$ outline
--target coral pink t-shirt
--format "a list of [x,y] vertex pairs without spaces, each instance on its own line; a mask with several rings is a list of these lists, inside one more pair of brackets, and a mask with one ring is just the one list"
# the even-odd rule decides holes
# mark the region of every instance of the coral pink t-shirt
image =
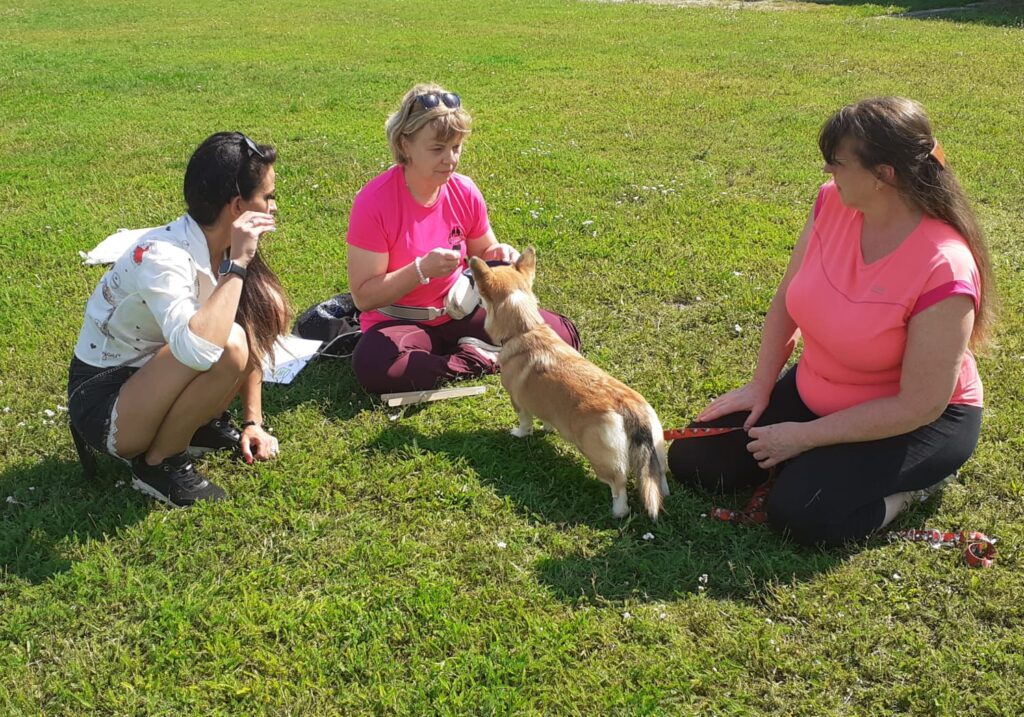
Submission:
[[[449,276],[433,278],[427,285],[420,285],[393,303],[404,306],[441,308],[448,291],[465,267],[466,241],[484,236],[490,228],[485,201],[480,191],[470,178],[456,173],[442,186],[435,202],[428,208],[416,202],[407,187],[402,166],[397,164],[368,182],[355,197],[346,237],[347,244],[369,251],[388,254],[387,272],[397,271],[435,248],[453,249],[460,252],[462,259],[457,269]],[[360,315],[361,329],[366,331],[375,324],[394,319],[376,311],[367,311]],[[450,320],[446,315],[430,321],[419,322],[427,325],[437,325]]]
[[[826,415],[858,404],[898,394],[909,323],[914,315],[952,295],[972,296],[977,310],[980,292],[980,279],[974,258],[964,238],[953,227],[926,215],[916,229],[891,253],[867,265],[863,260],[860,241],[863,214],[843,204],[833,181],[822,186],[815,207],[812,230],[805,256],[786,293],[786,308],[802,333],[804,347],[797,374],[797,387],[802,400],[816,415]],[[973,355],[966,351],[950,403],[982,406],[983,390]]]

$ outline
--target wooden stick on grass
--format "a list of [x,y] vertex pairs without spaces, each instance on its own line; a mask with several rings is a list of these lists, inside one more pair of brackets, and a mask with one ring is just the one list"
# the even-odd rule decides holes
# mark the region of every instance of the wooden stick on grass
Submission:
[[440,389],[382,394],[381,397],[389,407],[407,405],[422,402],[428,402],[470,396],[481,395],[486,392],[487,386],[474,386]]

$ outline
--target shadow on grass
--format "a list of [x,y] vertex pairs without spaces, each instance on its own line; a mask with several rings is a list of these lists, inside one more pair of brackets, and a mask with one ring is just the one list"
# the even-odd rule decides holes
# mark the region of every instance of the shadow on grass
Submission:
[[135,524],[145,518],[152,506],[150,501],[129,491],[115,488],[116,480],[130,480],[126,467],[112,459],[100,458],[97,478],[92,481],[83,480],[78,462],[48,457],[37,462],[7,468],[0,476],[0,496],[14,500],[0,504],[0,565],[5,573],[17,575],[32,583],[38,583],[71,568],[71,561],[65,556],[78,544],[111,536],[123,527]]
[[949,21],[1008,27],[1024,27],[1024,4],[1017,0],[902,0],[866,2],[865,0],[802,0],[805,2],[822,5],[853,6],[878,5],[883,6],[895,5],[903,10],[890,16],[909,19]]
[[543,558],[535,566],[539,579],[556,598],[573,603],[585,602],[597,605],[630,601],[650,602],[675,599],[684,594],[701,592],[712,597],[763,602],[776,585],[810,579],[869,546],[870,542],[830,551],[800,547],[764,526],[733,526],[705,517],[713,504],[739,508],[749,496],[745,494],[719,498],[694,492],[670,481],[673,494],[666,500],[665,511],[656,523],[639,511],[639,499],[634,490],[629,496],[634,515],[619,521],[610,516],[610,490],[594,477],[588,465],[557,436],[539,434],[520,440],[502,430],[452,431],[429,437],[399,424],[380,434],[370,447],[381,452],[399,451],[414,442],[419,448],[468,462],[483,483],[510,499],[517,511],[534,520],[541,520],[566,529],[580,524],[617,533],[597,551],[589,544],[570,554]]
[[[448,456],[454,461],[465,461],[480,478],[481,482],[492,487],[498,494],[509,498],[518,511],[547,522],[566,527],[582,524],[606,528],[617,523],[610,516],[610,490],[594,478],[580,458],[566,453],[558,443],[560,439],[540,433],[525,439],[514,438],[506,430],[482,429],[478,431],[450,431],[434,436],[426,436],[406,425],[399,423],[382,432],[368,445],[371,449],[386,452],[397,452],[414,443],[421,449]],[[412,406],[413,410],[422,410],[423,406]]]
[[379,400],[364,390],[359,384],[353,372],[350,358],[330,358],[320,357],[311,362],[289,385],[265,384],[263,395],[263,410],[271,424],[275,414],[293,409],[304,404],[315,404],[325,417],[340,420],[348,420],[364,410],[368,410],[379,404]]

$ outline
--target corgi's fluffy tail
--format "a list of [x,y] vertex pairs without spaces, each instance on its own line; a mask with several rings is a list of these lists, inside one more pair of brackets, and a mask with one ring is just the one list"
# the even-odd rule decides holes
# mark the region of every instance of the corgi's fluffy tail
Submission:
[[637,485],[644,507],[651,518],[655,521],[661,509],[666,486],[663,439],[661,426],[652,408],[646,407],[646,411],[642,413],[631,408],[623,411],[624,426],[629,443],[629,459],[631,472],[637,477]]

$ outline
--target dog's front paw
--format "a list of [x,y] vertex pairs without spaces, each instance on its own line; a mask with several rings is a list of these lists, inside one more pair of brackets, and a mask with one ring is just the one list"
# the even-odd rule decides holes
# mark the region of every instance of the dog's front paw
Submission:
[[525,428],[518,426],[510,430],[510,434],[518,438],[522,438],[531,435],[533,432],[532,426],[531,428]]

